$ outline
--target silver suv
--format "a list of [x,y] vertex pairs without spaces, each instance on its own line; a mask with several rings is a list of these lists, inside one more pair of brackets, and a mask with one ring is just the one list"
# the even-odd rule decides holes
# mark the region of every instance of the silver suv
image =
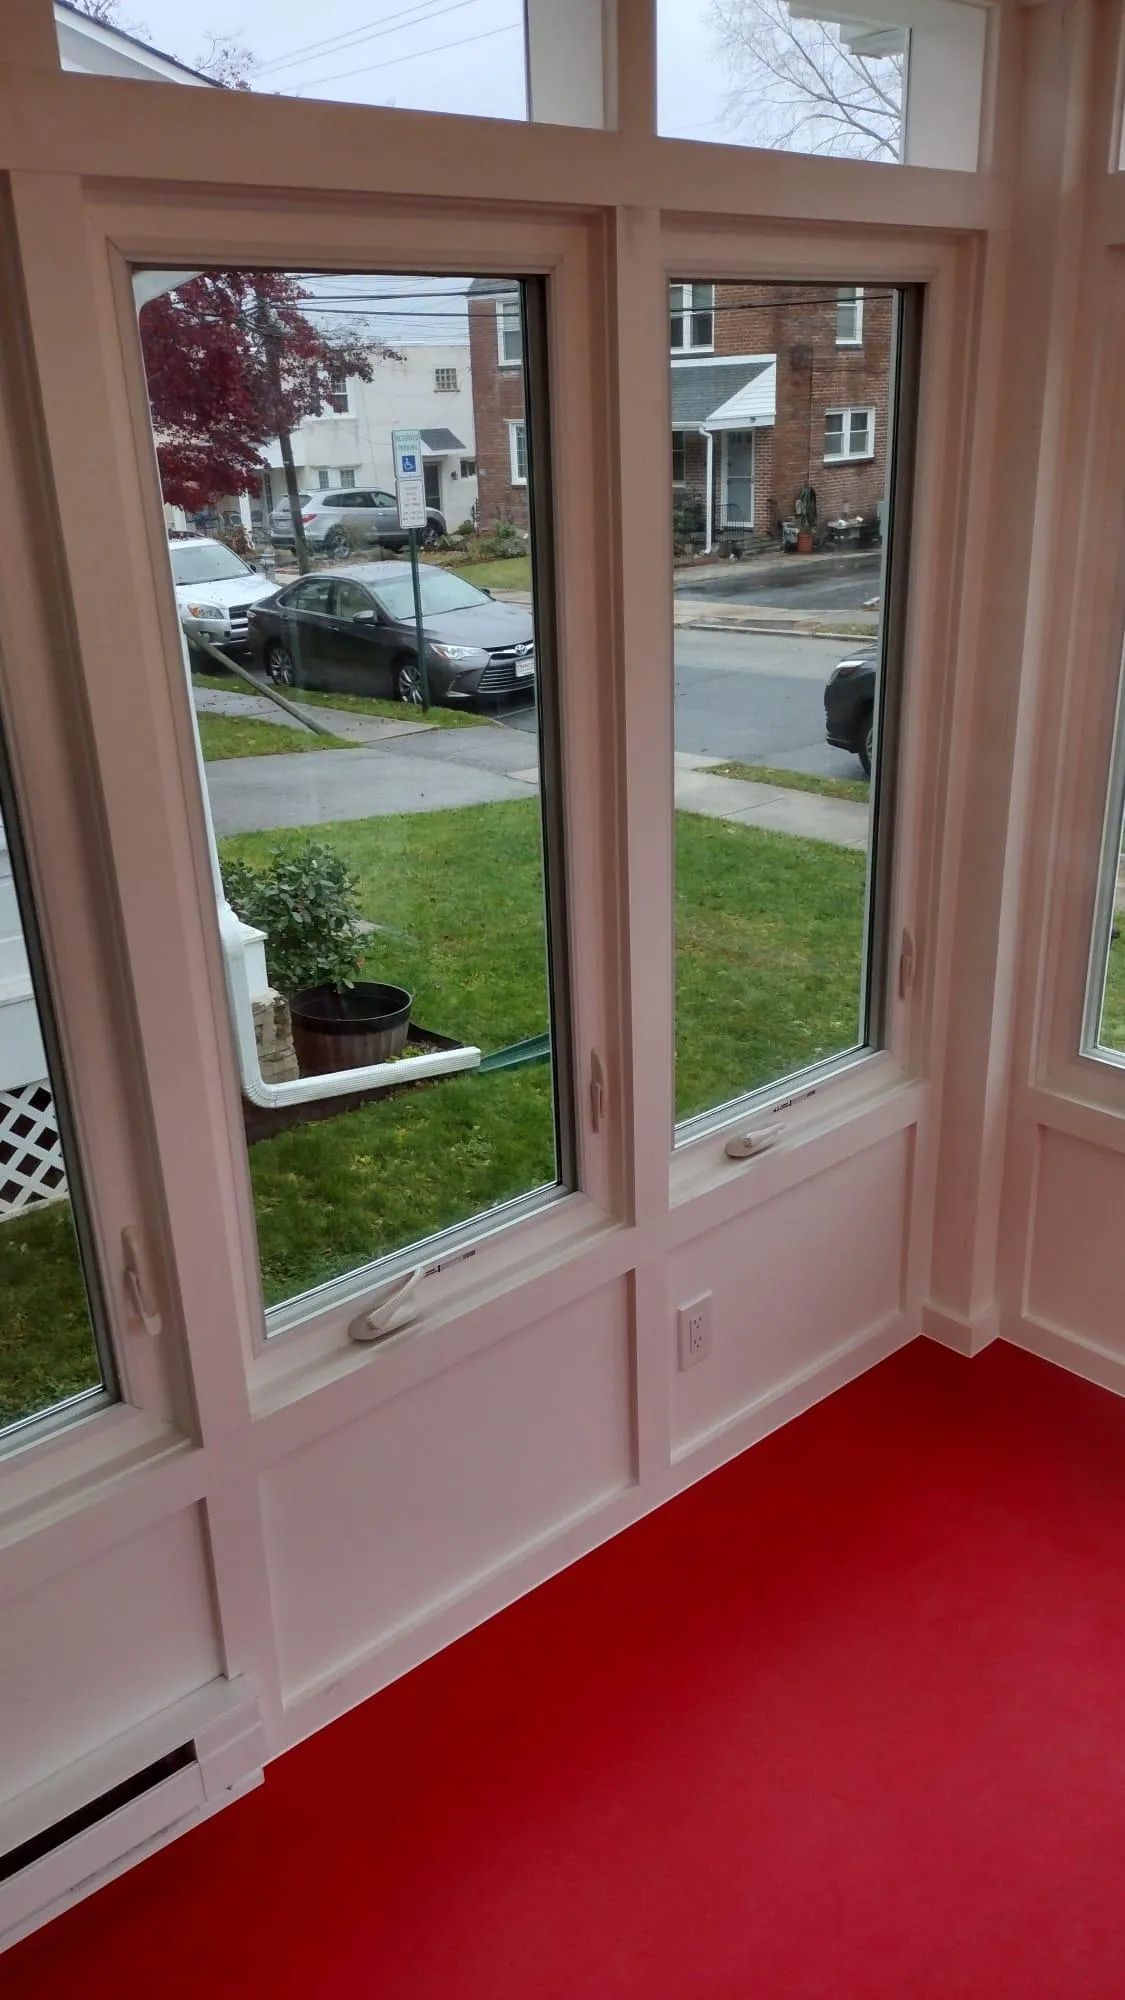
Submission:
[[[395,494],[374,488],[332,488],[311,493],[302,491],[299,496],[306,540],[310,548],[339,561],[365,544],[399,548],[407,546],[408,533],[399,526]],[[292,548],[295,541],[288,500],[274,508],[270,516],[270,538],[275,545]],[[428,508],[426,527],[419,536],[423,546],[430,546],[446,533],[445,519],[437,509]]]

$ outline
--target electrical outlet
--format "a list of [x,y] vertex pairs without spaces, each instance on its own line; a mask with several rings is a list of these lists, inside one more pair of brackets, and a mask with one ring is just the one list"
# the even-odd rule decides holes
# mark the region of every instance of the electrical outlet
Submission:
[[707,1293],[678,1309],[677,1320],[679,1370],[684,1370],[709,1357],[712,1347],[711,1293]]

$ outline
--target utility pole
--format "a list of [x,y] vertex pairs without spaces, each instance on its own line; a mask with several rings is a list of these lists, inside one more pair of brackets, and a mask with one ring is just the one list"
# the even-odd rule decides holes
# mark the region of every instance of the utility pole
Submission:
[[268,387],[275,414],[279,420],[277,430],[288,501],[294,533],[296,559],[300,573],[306,573],[313,567],[305,533],[290,434],[283,421],[284,395],[279,347],[279,330],[273,318],[269,302],[258,288],[254,287],[256,328],[262,344]]

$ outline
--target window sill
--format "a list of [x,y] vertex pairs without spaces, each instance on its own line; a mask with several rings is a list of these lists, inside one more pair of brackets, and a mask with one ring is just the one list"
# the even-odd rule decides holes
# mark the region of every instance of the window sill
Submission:
[[0,1550],[104,1499],[124,1483],[166,1461],[196,1453],[198,1444],[168,1424],[126,1404],[119,1403],[96,1411],[47,1436],[30,1434],[0,1462]]
[[838,337],[835,344],[838,349],[841,348],[857,350],[862,348],[864,344],[862,338],[848,339],[842,339]]
[[357,1289],[351,1299],[274,1337],[254,1361],[250,1378],[252,1413],[257,1422],[323,1391],[328,1402],[341,1393],[350,1409],[383,1401],[504,1338],[568,1301],[624,1274],[635,1254],[632,1232],[583,1193],[563,1194],[539,1211],[450,1252],[448,1266],[422,1282],[417,1319],[378,1342],[352,1342],[346,1329],[362,1315],[373,1294]]
[[674,347],[670,349],[671,357],[678,358],[696,356],[700,357],[713,356],[715,352],[714,343],[706,346]]
[[873,463],[875,458],[875,453],[872,451],[863,453],[825,454],[823,462],[827,464],[846,464]]

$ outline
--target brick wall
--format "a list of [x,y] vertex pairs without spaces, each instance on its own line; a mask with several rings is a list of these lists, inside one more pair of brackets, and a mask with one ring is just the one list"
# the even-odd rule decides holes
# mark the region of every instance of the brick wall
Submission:
[[[776,355],[777,397],[775,425],[756,432],[756,530],[772,534],[780,520],[792,514],[797,495],[807,483],[816,490],[820,523],[843,515],[872,514],[886,491],[887,400],[890,358],[891,302],[887,296],[867,296],[863,301],[862,346],[836,346],[836,287],[719,284],[716,288],[715,355],[770,354]],[[833,408],[874,408],[874,458],[845,463],[825,461],[825,415]],[[704,490],[702,439],[699,452],[690,446],[688,482]],[[718,499],[719,442],[716,438],[716,503]]]
[[509,422],[525,417],[523,374],[521,366],[499,366],[496,297],[487,294],[469,297],[469,324],[478,487],[478,524],[485,529],[497,521],[509,520],[525,531],[529,525],[527,488],[512,483]]

